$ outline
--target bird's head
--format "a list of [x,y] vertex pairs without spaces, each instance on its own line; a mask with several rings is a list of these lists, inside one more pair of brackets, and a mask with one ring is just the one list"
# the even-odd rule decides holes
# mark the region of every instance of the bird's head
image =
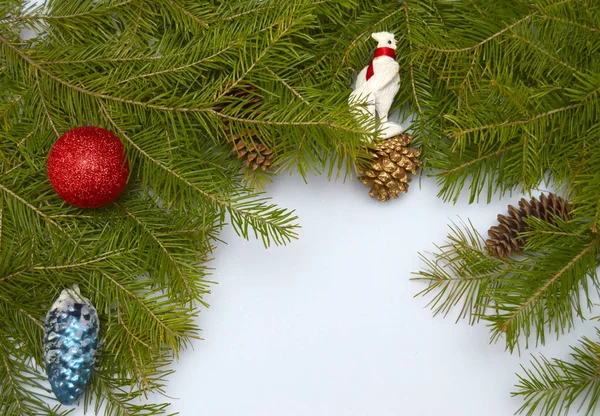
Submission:
[[395,39],[394,34],[387,32],[376,32],[371,35],[373,39],[374,39],[379,42],[378,43],[377,47],[385,47],[390,48],[395,50],[396,48],[397,41]]

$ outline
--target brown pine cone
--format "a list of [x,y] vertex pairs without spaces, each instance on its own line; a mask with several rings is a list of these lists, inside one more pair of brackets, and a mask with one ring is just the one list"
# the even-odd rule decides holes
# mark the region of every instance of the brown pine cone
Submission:
[[270,158],[273,152],[261,143],[255,143],[254,140],[257,140],[256,136],[244,137],[230,134],[228,139],[233,145],[232,151],[237,153],[239,159],[245,159],[245,167],[253,170],[254,171],[259,168],[264,171],[268,170],[272,164],[272,162]]
[[403,133],[375,144],[375,149],[368,150],[373,157],[370,165],[362,168],[358,179],[364,184],[372,187],[369,193],[370,197],[375,198],[383,202],[387,201],[392,198],[398,198],[399,194],[407,192],[409,184],[411,180],[409,173],[416,174],[419,168],[422,164],[419,158],[421,154],[420,150],[406,146],[414,139],[411,134]]
[[[232,145],[232,152],[237,153],[239,159],[245,159],[245,167],[254,171],[258,169],[265,171],[271,167],[272,163],[271,159],[273,152],[265,146],[255,132],[248,130],[239,135],[233,134],[229,127],[229,119],[223,119],[228,136],[228,140]],[[241,100],[246,100],[242,107],[246,110],[253,109],[263,99],[258,95],[260,91],[257,88],[249,87],[245,89],[239,88],[231,90],[226,96]],[[226,108],[225,104],[220,104],[214,107],[219,112]]]
[[529,201],[523,198],[519,202],[519,208],[518,209],[511,205],[508,208],[508,216],[499,214],[498,219],[499,225],[491,227],[488,232],[489,238],[486,242],[488,252],[492,255],[505,258],[513,254],[521,252],[527,240],[517,235],[527,230],[527,226],[523,219],[532,216],[536,217],[553,224],[555,215],[565,221],[571,220],[571,207],[564,199],[552,193],[547,195],[542,194],[539,199],[533,198]]

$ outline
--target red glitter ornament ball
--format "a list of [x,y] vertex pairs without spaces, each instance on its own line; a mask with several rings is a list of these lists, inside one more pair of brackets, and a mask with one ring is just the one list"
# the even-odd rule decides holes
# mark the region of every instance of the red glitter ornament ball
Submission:
[[123,144],[114,134],[104,129],[96,127],[78,127],[66,133],[58,139],[51,149],[48,159],[48,176],[52,186],[59,196],[69,203],[81,208],[95,208],[103,206],[113,201],[122,193],[126,186],[129,173],[129,168]]

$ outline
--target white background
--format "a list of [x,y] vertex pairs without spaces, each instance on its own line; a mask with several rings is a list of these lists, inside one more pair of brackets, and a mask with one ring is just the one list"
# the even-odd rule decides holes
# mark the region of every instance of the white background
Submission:
[[264,248],[259,241],[245,242],[228,229],[221,237],[230,244],[217,247],[214,279],[218,282],[208,300],[212,308],[202,310],[199,321],[205,341],[193,342],[194,349],[184,352],[166,391],[173,398],[152,398],[173,402],[172,410],[184,416],[207,415],[286,415],[509,416],[519,408],[521,400],[510,396],[521,363],[528,363],[530,352],[542,352],[549,357],[568,358],[568,345],[582,335],[594,336],[593,322],[577,323],[576,330],[557,341],[551,337],[546,347],[524,352],[521,357],[505,352],[503,343],[489,345],[489,332],[484,323],[472,328],[463,322],[455,324],[453,319],[433,318],[424,298],[413,298],[426,284],[410,280],[411,273],[422,268],[417,252],[432,250],[434,242],[443,243],[449,221],[469,218],[484,234],[509,203],[516,203],[520,196],[514,195],[492,203],[468,205],[464,199],[456,205],[445,204],[436,197],[438,189],[433,179],[423,178],[421,188],[416,180],[402,198],[383,204],[368,197],[368,189],[356,180],[349,183],[329,182],[323,177],[310,178],[306,185],[299,176],[278,176],[268,192],[280,206],[296,208],[302,227],[299,240],[285,247]]

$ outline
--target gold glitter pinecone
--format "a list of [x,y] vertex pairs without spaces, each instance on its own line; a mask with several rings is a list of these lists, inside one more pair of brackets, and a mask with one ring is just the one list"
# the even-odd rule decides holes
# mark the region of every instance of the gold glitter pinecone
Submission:
[[412,142],[413,136],[407,133],[403,133],[375,144],[375,149],[368,150],[373,157],[369,165],[361,169],[359,179],[364,185],[372,187],[369,193],[370,197],[375,198],[383,202],[387,201],[392,198],[398,198],[399,194],[407,192],[411,178],[408,174],[416,174],[422,163],[418,158],[421,154],[420,150],[410,147],[406,147]]
[[[236,153],[239,159],[245,159],[245,167],[254,170],[260,169],[264,171],[268,170],[272,164],[271,158],[274,153],[265,146],[255,132],[248,130],[239,135],[232,134],[229,125],[229,119],[223,119],[228,136],[228,140],[232,145],[232,152]],[[232,90],[225,96],[245,101],[242,107],[245,110],[253,110],[263,99],[259,96],[260,90],[249,85],[246,89],[238,88]],[[217,105],[214,110],[222,111],[227,105]]]
[[571,220],[571,207],[564,199],[552,193],[547,195],[542,194],[539,199],[533,198],[529,201],[523,198],[518,202],[519,208],[510,205],[508,208],[508,215],[498,215],[498,219],[499,225],[491,227],[488,232],[489,238],[486,242],[488,252],[492,255],[504,258],[521,251],[526,242],[526,239],[517,235],[527,230],[527,225],[523,219],[531,216],[536,217],[550,223],[554,221],[555,215],[565,221]]

